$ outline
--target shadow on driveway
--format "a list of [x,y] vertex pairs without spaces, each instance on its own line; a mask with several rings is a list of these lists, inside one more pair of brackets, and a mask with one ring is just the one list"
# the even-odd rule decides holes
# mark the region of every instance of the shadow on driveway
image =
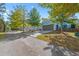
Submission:
[[[0,38],[1,41],[10,41],[22,38],[26,38],[26,37],[31,35],[35,33],[30,32],[32,33],[28,32],[27,34],[27,32],[15,33],[14,32],[12,33],[13,32],[9,33],[11,32],[4,34],[2,38]],[[1,37],[1,33],[0,35]]]

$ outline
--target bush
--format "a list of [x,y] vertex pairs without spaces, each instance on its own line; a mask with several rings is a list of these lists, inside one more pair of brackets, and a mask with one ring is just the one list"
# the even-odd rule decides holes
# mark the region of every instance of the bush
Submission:
[[75,36],[79,37],[79,32],[77,32],[76,31]]

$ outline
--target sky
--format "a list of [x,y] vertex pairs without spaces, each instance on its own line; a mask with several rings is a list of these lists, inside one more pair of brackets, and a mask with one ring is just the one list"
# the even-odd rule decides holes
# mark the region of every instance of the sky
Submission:
[[[23,5],[24,5],[27,10],[30,11],[33,7],[36,8],[39,13],[42,19],[43,18],[48,18],[48,9],[41,7],[39,4],[35,3],[19,3]],[[6,3],[6,9],[7,13],[4,14],[5,21],[9,20],[6,18],[8,17],[7,14],[9,14],[12,9],[13,11],[17,4],[18,5],[20,4],[16,3]]]

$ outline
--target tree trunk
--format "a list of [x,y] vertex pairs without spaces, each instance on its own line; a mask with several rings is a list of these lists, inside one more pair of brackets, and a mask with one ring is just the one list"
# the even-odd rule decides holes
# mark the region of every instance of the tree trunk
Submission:
[[25,29],[24,23],[24,19],[23,22],[23,33],[24,31],[24,27]]
[[23,8],[23,31],[24,33],[25,25],[25,10]]
[[63,34],[63,28],[62,25],[63,27],[62,23],[64,22],[61,22],[61,24],[60,33]]

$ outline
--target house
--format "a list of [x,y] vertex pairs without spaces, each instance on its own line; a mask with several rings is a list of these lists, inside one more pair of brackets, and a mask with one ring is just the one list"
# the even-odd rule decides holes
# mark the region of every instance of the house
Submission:
[[51,21],[47,19],[46,20],[44,19],[41,24],[42,24],[42,33],[47,33],[52,31],[53,29],[53,25]]
[[[75,28],[75,25],[74,24],[70,24],[66,22],[63,22],[62,27],[62,28],[66,30],[67,29]],[[54,26],[54,30],[58,30],[61,29],[61,25],[57,23],[55,23]]]
[[53,29],[53,25],[51,21],[49,20],[43,20],[42,23],[42,29],[45,31],[49,31]]
[[[42,23],[42,30],[44,31],[48,31],[57,30],[61,29],[61,25],[58,23],[54,23],[54,24],[49,20],[45,19],[47,20],[43,20]],[[75,25],[74,24],[70,24],[66,22],[63,22],[62,27],[64,29],[76,28],[75,27]]]

